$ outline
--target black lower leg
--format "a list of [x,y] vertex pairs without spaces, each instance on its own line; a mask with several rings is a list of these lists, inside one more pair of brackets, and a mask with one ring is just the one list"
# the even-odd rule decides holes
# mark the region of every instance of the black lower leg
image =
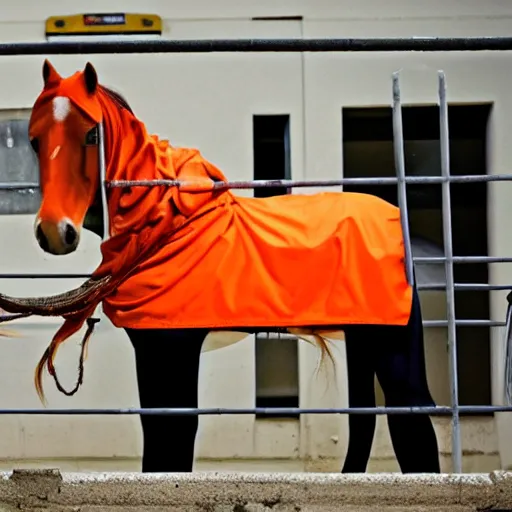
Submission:
[[376,422],[375,416],[369,415],[349,415],[349,440],[347,452],[344,464],[342,469],[342,473],[362,473],[366,472],[368,462],[370,455],[375,430]]
[[[410,320],[406,327],[381,327],[380,339],[384,340],[378,352],[377,375],[385,396],[387,407],[435,406],[428,387],[424,354],[423,331],[421,311],[417,294],[415,289]],[[388,424],[393,447],[402,472],[407,473],[439,473],[440,469],[437,439],[431,419],[428,415],[388,415]]]
[[389,429],[393,446],[398,462],[403,473],[440,473],[437,438],[430,418],[426,415],[388,415],[388,421]]
[[[375,407],[374,376],[373,360],[366,349],[365,340],[366,335],[364,327],[354,327],[345,329],[349,401],[349,408]],[[375,415],[358,415],[349,414],[349,439],[347,452],[342,473],[362,473],[366,471],[373,441],[376,423]]]
[[[201,346],[207,331],[197,329],[183,330],[147,329],[143,330],[126,329],[135,351],[139,395],[141,408],[197,408],[198,375]],[[143,436],[142,472],[190,472],[193,468],[195,439],[198,426],[198,416],[141,415]]]

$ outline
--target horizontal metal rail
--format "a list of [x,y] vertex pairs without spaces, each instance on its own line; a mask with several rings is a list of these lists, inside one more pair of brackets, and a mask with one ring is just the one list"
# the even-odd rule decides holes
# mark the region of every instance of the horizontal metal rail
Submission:
[[[459,264],[492,263],[512,263],[512,257],[499,257],[477,256],[453,256],[453,262]],[[446,261],[444,256],[439,257],[417,257],[413,258],[413,261],[418,264],[442,264]]]
[[[91,277],[92,273],[0,273],[0,279],[86,279]],[[512,263],[512,257],[499,257],[462,256],[458,257],[454,257],[454,263],[461,264],[490,263]],[[497,290],[512,289],[512,285],[489,285],[481,283],[456,283],[457,289],[492,290]],[[444,257],[414,257],[413,262],[420,265],[429,264],[442,264],[446,261]],[[435,283],[433,284],[419,285],[420,290],[436,289],[446,285],[441,283]]]
[[168,39],[145,41],[53,42],[39,42],[5,43],[0,44],[0,55],[44,55],[67,54],[114,54],[145,53],[201,53],[224,52],[407,52],[415,51],[428,52],[464,51],[468,52],[481,51],[505,51],[512,50],[512,37],[498,37],[490,36],[463,38],[436,37],[388,38],[346,38],[330,39],[324,38],[294,39],[213,39],[191,40],[172,40]]
[[0,273],[0,279],[64,279],[85,278],[85,279],[89,278],[93,275],[89,273],[28,273]]
[[[459,320],[455,320],[455,325],[462,327],[502,327],[506,325],[505,321],[500,321],[484,319],[461,319]],[[423,320],[422,323],[423,327],[429,328],[442,327],[447,327],[449,323],[445,320]],[[23,318],[23,315],[19,314],[8,314],[4,315],[0,315],[0,323],[14,320],[19,318]],[[286,333],[277,333],[277,337],[281,337],[282,339],[286,339],[289,337],[297,338],[297,336]],[[258,335],[259,339],[267,339],[267,333],[259,333]],[[271,338],[274,334],[271,327],[268,327]]]
[[35,182],[0,182],[0,190],[30,190],[39,189],[40,187],[39,183]]
[[[504,285],[498,285],[479,283],[454,283],[454,291],[491,291],[508,290],[512,290],[512,284]],[[429,284],[416,285],[418,290],[439,291],[445,290],[447,287],[446,283],[433,283]]]
[[[395,177],[361,177],[359,178],[343,178],[335,180],[243,180],[238,180],[223,182],[216,182],[207,189],[248,189],[281,187],[286,188],[321,187],[327,187],[349,185],[396,185],[399,180]],[[493,175],[474,175],[452,176],[445,178],[441,176],[405,176],[405,184],[441,184],[446,182],[455,183],[471,183],[512,181],[512,174],[497,174]],[[155,179],[153,180],[113,180],[105,182],[108,188],[144,187],[167,186],[191,189],[199,187],[197,182],[163,179]],[[39,182],[0,182],[0,190],[30,190],[39,189]]]
[[[49,273],[0,273],[0,279],[67,279],[90,278],[93,274],[81,273],[57,273],[53,274]],[[498,285],[482,283],[454,283],[455,290],[466,291],[489,291],[512,290],[512,284],[496,284]],[[430,283],[428,284],[417,284],[417,290],[438,291],[446,290],[446,283]],[[512,258],[508,258],[507,261],[512,262]],[[439,263],[443,263],[444,259],[440,259]],[[416,259],[412,260],[416,263]]]
[[[384,415],[395,414],[419,414],[452,415],[452,408],[448,406],[428,407],[419,407],[379,407],[357,408],[288,408],[284,407],[268,408],[157,408],[96,408],[54,409],[50,408],[36,409],[27,408],[9,409],[0,409],[0,415],[20,414],[39,415],[145,415],[168,416],[234,415],[245,415],[252,414],[273,416],[271,415],[328,414]],[[504,412],[512,412],[512,406],[499,406],[484,405],[480,406],[458,406],[459,413],[474,414]]]
[[[222,182],[215,182],[209,189],[248,189],[276,187],[290,188],[315,187],[325,187],[349,185],[395,185],[399,182],[397,177],[362,177],[358,178],[343,178],[335,180],[294,180],[290,179],[274,180],[237,180]],[[406,184],[427,184],[458,183],[468,183],[512,181],[512,174],[497,174],[493,175],[469,175],[444,177],[440,176],[408,176],[404,178]],[[174,186],[180,188],[194,189],[198,187],[198,182],[162,179],[152,180],[113,180],[106,182],[108,188],[132,187],[145,186],[149,187],[156,186]]]
[[[505,321],[499,321],[483,319],[459,319],[455,321],[455,325],[463,327],[465,326],[482,327],[501,327],[505,326]],[[423,327],[444,327],[448,326],[448,322],[444,320],[423,320]]]
[[[269,330],[268,332],[260,332],[255,334],[256,340],[261,341],[271,340],[273,341],[298,340],[298,336],[287,332],[274,332]],[[444,321],[444,326],[447,326],[447,321]],[[505,326],[505,322],[503,322],[501,326]],[[432,321],[435,322],[442,322],[440,321]],[[422,322],[425,324],[425,321]]]

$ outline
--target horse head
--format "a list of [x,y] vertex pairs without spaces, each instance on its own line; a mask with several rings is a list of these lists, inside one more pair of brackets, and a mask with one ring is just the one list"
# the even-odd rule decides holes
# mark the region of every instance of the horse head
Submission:
[[84,69],[64,79],[47,59],[42,69],[44,87],[33,106],[29,124],[29,139],[38,159],[40,177],[41,203],[34,225],[35,235],[40,246],[44,251],[56,255],[64,255],[75,251],[78,246],[82,228],[88,227],[97,232],[97,225],[87,225],[87,220],[97,218],[98,208],[101,204],[99,161],[99,124],[104,122],[105,106],[112,103],[129,115],[133,113],[122,97],[99,83],[96,69],[88,62]]

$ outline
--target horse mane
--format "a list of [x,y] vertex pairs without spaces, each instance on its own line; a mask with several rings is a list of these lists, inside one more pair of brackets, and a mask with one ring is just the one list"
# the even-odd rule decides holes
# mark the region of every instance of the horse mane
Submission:
[[[84,221],[84,228],[96,234],[102,239],[104,235],[103,230],[103,211],[101,207],[101,188],[98,186],[93,203],[88,209]],[[125,98],[119,93],[104,85],[99,85],[99,90],[105,94],[120,110],[126,110],[133,115],[135,115],[131,107]]]
[[133,111],[126,99],[119,93],[115,91],[108,87],[101,85],[100,88],[110,99],[114,101],[114,102],[119,108],[127,110],[134,115]]

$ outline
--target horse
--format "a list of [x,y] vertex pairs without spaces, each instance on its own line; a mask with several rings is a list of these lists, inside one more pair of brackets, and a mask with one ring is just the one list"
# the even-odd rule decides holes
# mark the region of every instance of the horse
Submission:
[[[83,354],[93,328],[91,316],[99,302],[114,325],[125,330],[134,350],[139,397],[141,408],[197,408],[199,362],[202,344],[208,333],[219,332],[244,335],[274,329],[286,329],[320,348],[323,362],[326,355],[332,358],[328,340],[342,331],[345,339],[350,408],[375,407],[374,376],[378,378],[388,406],[435,406],[426,379],[421,309],[416,288],[407,281],[399,209],[374,195],[344,192],[323,192],[259,198],[238,197],[217,184],[227,181],[222,172],[194,149],[174,147],[167,141],[148,133],[123,96],[100,83],[92,63],[64,79],[47,59],[43,65],[43,89],[33,105],[29,126],[29,139],[39,161],[41,204],[34,223],[34,234],[42,250],[53,255],[69,254],[78,248],[82,229],[90,229],[103,238],[102,216],[108,216],[107,236],[101,243],[102,263],[82,286],[63,294],[40,298],[20,298],[0,295],[0,306],[11,313],[61,316],[65,319],[36,368],[35,385],[42,399],[42,373],[45,366],[61,391],[71,396],[77,390],[83,378]],[[140,415],[143,435],[142,472],[192,472],[198,417]],[[440,473],[436,435],[429,415],[388,415],[388,422],[392,443],[402,473]],[[342,473],[366,472],[376,425],[375,415],[350,414],[349,419],[349,442]],[[65,390],[58,382],[53,361],[58,345],[84,325],[89,324],[82,346],[79,381],[72,391]],[[99,127],[104,131],[105,182],[116,180],[142,180],[162,178],[181,181],[180,186],[105,187],[100,174]]]

